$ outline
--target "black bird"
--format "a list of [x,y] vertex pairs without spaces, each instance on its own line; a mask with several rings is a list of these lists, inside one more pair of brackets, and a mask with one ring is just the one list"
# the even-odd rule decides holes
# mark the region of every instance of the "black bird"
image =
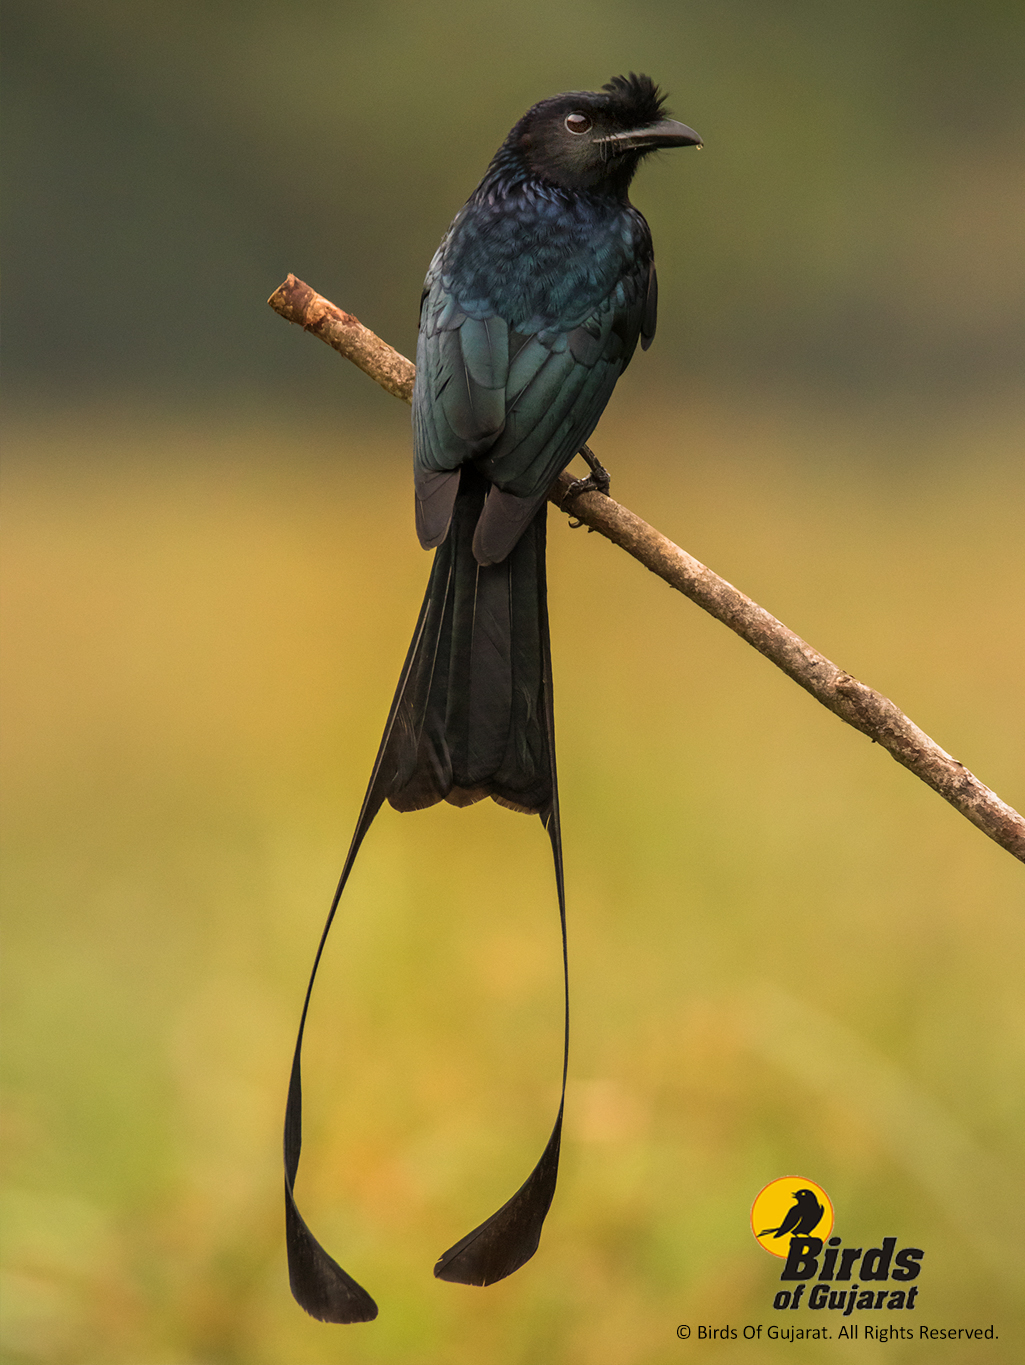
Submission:
[[[437,549],[425,597],[324,936],[365,833],[386,798],[400,812],[419,809],[443,800],[462,807],[488,796],[516,811],[539,814],[552,842],[566,966],[564,901],[553,729],[552,685],[545,582],[545,499],[552,482],[589,437],[639,340],[646,349],[656,332],[656,280],[649,226],[627,196],[640,159],[657,149],[701,144],[696,132],[666,116],[663,97],[650,77],[614,77],[601,91],[565,93],[533,106],[512,129],[476,190],[454,220],[430,265],[422,297],[413,411],[416,528],[422,546]],[[479,1285],[501,1280],[533,1256],[556,1185],[563,1104],[539,1164],[511,1200],[442,1256],[434,1272],[439,1278]],[[313,982],[311,976],[295,1051],[285,1126],[286,1214],[291,1286],[298,1301],[313,1317],[333,1322],[369,1321],[378,1311],[371,1297],[328,1256],[301,1219],[292,1196],[301,1143],[300,1047]],[[568,1002],[563,1065],[563,1097],[568,1053]]]
[[759,1233],[759,1237],[772,1233],[776,1239],[789,1234],[798,1236],[810,1234],[821,1220],[824,1213],[823,1207],[812,1190],[806,1188],[795,1191],[792,1196],[796,1201],[795,1206],[788,1211],[781,1225],[775,1229],[766,1229]]

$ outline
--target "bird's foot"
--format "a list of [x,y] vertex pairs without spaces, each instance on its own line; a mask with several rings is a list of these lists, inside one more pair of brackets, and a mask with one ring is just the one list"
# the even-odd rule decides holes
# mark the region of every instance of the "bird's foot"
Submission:
[[[591,472],[588,476],[575,480],[566,491],[560,505],[560,509],[564,510],[567,502],[581,493],[594,491],[606,496],[610,493],[611,478],[608,472],[586,444],[577,452],[586,462]],[[583,523],[578,520],[570,520],[570,527],[577,530]]]

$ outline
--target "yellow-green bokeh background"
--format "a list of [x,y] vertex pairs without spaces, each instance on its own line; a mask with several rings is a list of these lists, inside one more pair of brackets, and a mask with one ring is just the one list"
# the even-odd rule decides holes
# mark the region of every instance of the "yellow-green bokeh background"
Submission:
[[[701,161],[665,158],[637,183],[660,250],[664,330],[625,381],[595,439],[621,498],[906,712],[1015,806],[1025,805],[1021,517],[1025,428],[1013,378],[1016,177],[1000,74],[1012,40],[1012,6],[894,6],[861,4],[832,19],[814,6],[600,5],[593,9],[403,6],[131,7],[97,3],[13,7],[29,96],[11,104],[15,163],[39,146],[39,179],[22,185],[24,221],[50,222],[51,238],[13,238],[40,272],[47,251],[78,312],[32,311],[24,278],[11,287],[12,380],[5,444],[5,1029],[4,1362],[23,1365],[290,1365],[298,1361],[648,1365],[686,1359],[775,1360],[779,1344],[702,1344],[696,1326],[771,1322],[779,1267],[750,1237],[750,1201],[775,1175],[802,1173],[828,1190],[845,1245],[893,1237],[926,1250],[915,1325],[998,1327],[996,1343],[809,1343],[803,1359],[1018,1362],[1022,1353],[1022,867],[731,635],[603,541],[551,516],[550,587],[573,976],[574,1034],[562,1177],[538,1256],[512,1279],[481,1292],[433,1281],[434,1258],[514,1190],[542,1149],[557,1102],[560,1020],[558,935],[547,845],[537,821],[488,806],[379,817],[362,853],[320,978],[308,1034],[302,1206],[319,1236],[382,1305],[376,1324],[345,1330],[312,1323],[289,1298],[282,1241],[280,1116],[302,989],[427,576],[410,524],[408,413],[261,303],[291,267],[408,348],[424,258],[506,127],[534,97],[649,67],[709,143]],[[127,159],[122,202],[69,184],[67,223],[43,213],[71,112]],[[219,156],[159,161],[186,103]],[[199,200],[190,252],[135,174],[145,161],[170,205]],[[948,166],[939,153],[940,74],[959,101]],[[68,101],[37,134],[44,54]],[[889,352],[873,367],[867,303],[886,297]],[[231,148],[259,169],[260,192],[227,170]],[[876,119],[878,172],[857,134],[857,114]],[[360,153],[340,183],[330,165],[341,144]]]

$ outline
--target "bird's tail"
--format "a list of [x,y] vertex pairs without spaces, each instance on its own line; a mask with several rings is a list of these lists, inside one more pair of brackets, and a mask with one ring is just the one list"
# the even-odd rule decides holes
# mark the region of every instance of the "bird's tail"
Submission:
[[545,505],[541,506],[505,560],[482,568],[473,556],[473,535],[490,485],[472,466],[464,466],[447,538],[437,550],[421,612],[393,704],[379,759],[378,781],[389,802],[400,811],[420,809],[444,799],[461,807],[488,796],[515,810],[546,816],[552,807],[554,788],[550,653],[545,580]]
[[436,551],[428,586],[350,848],[323,932],[307,990],[293,1061],[285,1120],[286,1232],[291,1288],[297,1300],[313,1317],[332,1322],[368,1321],[378,1315],[375,1301],[325,1252],[300,1215],[293,1195],[301,1148],[301,1047],[313,983],[336,909],[362,841],[385,800],[401,811],[420,809],[444,799],[462,807],[487,796],[515,810],[539,814],[551,840],[562,932],[565,997],[562,1097],[556,1121],[541,1158],[523,1185],[500,1209],[442,1255],[433,1271],[439,1279],[484,1286],[511,1274],[533,1256],[554,1194],[558,1168],[568,1059],[568,976],[564,888],[554,745],[550,654],[545,580],[545,505],[541,506],[505,560],[482,568],[473,557],[472,538],[490,485],[472,466],[463,466],[449,534]]

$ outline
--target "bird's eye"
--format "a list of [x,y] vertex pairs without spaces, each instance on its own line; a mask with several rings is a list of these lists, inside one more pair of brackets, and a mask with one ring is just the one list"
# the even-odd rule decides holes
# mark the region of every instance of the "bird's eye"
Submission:
[[592,125],[591,119],[587,116],[581,113],[570,113],[565,120],[565,126],[569,132],[579,135],[588,131]]

